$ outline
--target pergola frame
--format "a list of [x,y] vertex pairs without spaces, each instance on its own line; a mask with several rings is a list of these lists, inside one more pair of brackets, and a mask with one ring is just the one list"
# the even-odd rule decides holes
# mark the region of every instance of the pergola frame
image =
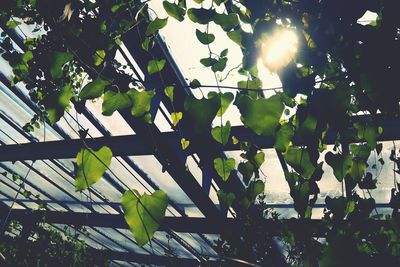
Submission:
[[[211,201],[208,195],[210,190],[212,180],[224,191],[237,193],[244,187],[236,172],[228,182],[223,182],[216,172],[213,167],[213,158],[225,156],[222,147],[217,146],[210,136],[198,136],[192,132],[193,126],[190,122],[183,122],[181,133],[191,139],[191,146],[183,152],[179,147],[180,137],[176,132],[162,132],[154,125],[149,125],[141,120],[133,118],[128,111],[122,111],[121,115],[130,127],[135,131],[136,135],[120,136],[112,136],[107,130],[87,109],[83,109],[83,113],[90,122],[102,133],[103,137],[85,139],[86,144],[93,149],[97,149],[105,145],[110,147],[114,156],[119,156],[143,178],[154,190],[159,189],[152,179],[127,156],[148,155],[154,155],[165,169],[199,209],[206,218],[188,218],[179,204],[170,201],[170,205],[176,209],[182,217],[166,217],[163,221],[160,230],[165,231],[205,234],[216,234],[221,233],[223,227],[236,227],[236,220],[226,218],[226,210],[221,209]],[[161,81],[157,75],[146,75],[142,83],[148,89],[156,89],[158,99],[153,100],[152,112],[154,116],[161,102],[171,114],[173,109],[182,110],[185,97],[192,92],[162,39],[157,37],[157,41],[152,51],[153,55],[160,58],[166,58],[167,62],[163,70],[165,74],[165,81]],[[0,145],[0,166],[5,167],[2,163],[7,161],[48,160],[57,163],[56,159],[65,159],[74,158],[82,146],[82,140],[77,139],[71,140],[63,130],[55,125],[54,129],[65,140],[57,141],[37,142],[15,125],[15,129],[32,141],[31,143],[7,145]],[[9,219],[14,219],[24,222],[36,222],[44,218],[46,223],[53,224],[64,224],[76,226],[105,227],[128,229],[121,214],[112,215],[107,214],[43,211],[37,211],[33,214],[29,209],[19,210],[15,209],[11,211]],[[141,69],[145,69],[148,60],[152,59],[150,55],[144,52],[141,48],[140,38],[133,34],[127,34],[121,38]],[[107,251],[110,259],[157,264],[171,263],[171,257],[142,255],[112,251]],[[377,116],[374,121],[385,129],[379,140],[383,141],[400,139],[400,119]],[[258,136],[242,126],[232,127],[232,134],[241,140],[247,140],[253,143],[257,143],[263,149],[273,148],[274,143],[271,138]],[[195,177],[185,168],[186,158],[195,153],[200,159],[199,164],[203,174],[202,186],[197,182]],[[12,90],[15,95],[25,104],[33,110],[37,109],[33,102],[15,87],[11,86],[7,77],[0,75],[0,81]],[[168,98],[163,94],[164,84],[176,84],[175,102],[177,106],[173,107]],[[312,220],[307,227],[313,228],[316,235],[321,236],[326,232],[318,221]],[[13,31],[4,29],[17,45],[24,49],[24,45],[20,37]],[[119,191],[123,192],[124,188],[109,175],[105,174],[104,178]],[[325,135],[324,144],[334,144],[337,134],[331,131]],[[194,259],[179,258],[179,263],[188,266],[196,265],[199,261]],[[273,232],[277,230],[277,225],[270,221],[266,223],[266,230]],[[238,145],[228,144],[224,149],[228,151],[240,149]],[[278,154],[282,167],[286,168],[283,157]],[[1,119],[11,125],[11,121],[7,121],[7,117],[1,115]],[[138,32],[143,32],[144,25],[140,25]],[[3,208],[2,215],[7,214],[7,210]],[[120,50],[124,57],[129,62],[128,57]],[[302,140],[295,140],[296,144],[301,144]],[[110,206],[120,212],[117,206]],[[50,181],[50,177],[41,176]],[[59,205],[66,206],[59,200]],[[385,222],[377,222],[377,226]],[[174,237],[178,242],[180,238]],[[22,201],[20,205],[25,206]],[[354,121],[359,119],[354,117]]]

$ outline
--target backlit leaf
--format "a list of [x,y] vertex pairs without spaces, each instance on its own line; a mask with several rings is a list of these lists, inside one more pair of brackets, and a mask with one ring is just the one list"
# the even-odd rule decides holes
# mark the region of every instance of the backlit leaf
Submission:
[[130,228],[137,243],[140,247],[146,244],[150,241],[157,230],[162,219],[164,218],[166,209],[168,205],[168,196],[162,191],[160,189],[149,195],[145,193],[141,195],[135,190],[131,190],[125,192],[121,199],[121,203],[124,213],[125,220]]
[[91,185],[97,182],[103,175],[108,168],[111,162],[112,156],[112,152],[109,147],[104,146],[97,151],[90,149],[85,148],[81,149],[76,158],[76,162],[77,166],[75,170],[75,187],[76,191],[81,191],[87,189]]
[[161,60],[150,60],[148,63],[147,70],[150,75],[161,71],[164,67],[166,62],[167,61],[163,59]]
[[182,118],[183,115],[182,112],[172,112],[171,114],[171,118],[174,126],[176,126]]
[[257,135],[272,136],[275,132],[275,128],[277,127],[284,108],[284,105],[281,100],[280,97],[275,95],[267,99],[262,99],[252,100],[249,96],[239,93],[236,97],[234,104],[238,107],[241,114],[241,119],[245,126],[253,130]]
[[93,58],[94,65],[97,66],[101,65],[104,60],[104,59],[106,55],[105,51],[103,50],[98,50],[93,54],[92,58]]
[[306,149],[297,147],[289,147],[285,153],[283,154],[288,164],[292,167],[301,175],[305,178],[307,179],[311,178],[312,174],[313,174],[316,167],[313,164],[310,159],[309,153]]
[[157,33],[157,31],[163,28],[167,25],[168,19],[168,18],[163,19],[157,18],[151,22],[150,23],[147,28],[146,31],[146,36],[152,35]]
[[109,85],[110,85],[110,82],[102,79],[98,77],[96,79],[89,83],[84,86],[79,95],[80,98],[85,99],[92,99],[100,97],[104,92],[104,88]]
[[231,125],[229,121],[227,121],[227,122],[224,126],[220,127],[221,126],[214,127],[211,131],[211,133],[214,139],[223,145],[226,145],[229,139],[231,129]]
[[216,158],[215,160],[214,158],[214,167],[218,174],[222,179],[223,181],[227,181],[228,180],[231,173],[235,168],[235,160],[232,158],[224,159],[220,158]]
[[333,154],[332,152],[328,152],[325,156],[325,160],[327,164],[331,166],[334,172],[334,174],[336,178],[339,182],[343,182],[342,181],[346,175],[347,174],[348,174],[352,165],[352,159],[350,155],[348,154]]

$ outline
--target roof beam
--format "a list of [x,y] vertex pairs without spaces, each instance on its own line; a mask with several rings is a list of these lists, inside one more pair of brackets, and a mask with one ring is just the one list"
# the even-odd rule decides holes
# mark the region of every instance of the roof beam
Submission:
[[[41,142],[21,144],[4,145],[0,146],[0,161],[36,160],[45,159],[56,159],[75,158],[80,149],[84,146],[82,140],[76,139],[72,140],[68,140]],[[114,156],[123,156],[150,155],[156,153],[151,139],[149,135],[127,135],[125,136],[113,136],[84,139],[88,146],[96,150],[104,146],[110,147]],[[386,118],[382,116],[378,116],[374,123],[383,127],[383,133],[378,139],[381,141],[396,140],[400,139],[400,120],[397,118]],[[273,148],[274,141],[271,137],[259,136],[243,126],[232,127],[231,134],[242,140],[246,140],[256,144],[261,148]],[[171,146],[179,144],[179,136],[174,132],[158,132],[158,139]],[[324,139],[324,144],[334,144],[336,133],[329,130]],[[225,147],[227,151],[232,150],[240,150],[238,145],[229,144]],[[188,148],[190,154],[200,149],[194,145]],[[301,140],[294,140],[295,144],[302,145]]]
[[[70,212],[49,211],[37,210],[34,211],[26,209],[13,209],[10,214],[10,218],[22,222],[43,222],[51,224],[64,224],[78,226],[83,226],[113,228],[129,229],[122,215],[118,214],[104,214],[92,213]],[[166,217],[162,220],[159,231],[172,230],[176,232],[212,234],[220,234],[236,224],[235,219],[229,218],[224,218],[222,227],[211,220],[206,218],[170,217]],[[304,231],[311,231],[314,235],[319,237],[324,236],[328,230],[326,223],[320,220],[283,219],[284,224],[288,225],[291,229],[304,229]],[[272,234],[277,234],[280,232],[282,225],[280,221],[266,219],[264,229]],[[360,228],[364,227],[368,227],[369,229],[378,228],[385,225],[389,226],[389,222],[382,220],[368,220],[364,222],[360,222]],[[0,208],[0,214],[3,212]]]

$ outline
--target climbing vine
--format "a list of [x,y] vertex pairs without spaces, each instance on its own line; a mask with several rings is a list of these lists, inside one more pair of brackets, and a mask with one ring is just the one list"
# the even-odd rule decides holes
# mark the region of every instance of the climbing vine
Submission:
[[[84,111],[86,101],[101,99],[103,116],[110,116],[116,111],[125,112],[149,125],[153,123],[152,103],[157,97],[169,100],[174,110],[170,113],[173,128],[180,136],[180,146],[184,151],[203,138],[210,138],[218,146],[237,145],[242,152],[240,162],[221,156],[211,160],[217,176],[212,178],[226,182],[234,176],[241,177],[245,187],[243,192],[227,192],[220,190],[217,194],[222,207],[232,206],[237,210],[248,210],[267,186],[274,187],[273,182],[260,175],[260,167],[267,159],[257,144],[231,135],[231,121],[223,122],[222,118],[229,106],[237,106],[243,125],[252,133],[273,140],[274,147],[288,165],[285,174],[298,216],[302,221],[310,219],[319,193],[318,181],[324,179],[323,166],[328,165],[344,188],[342,196],[333,198],[327,197],[323,222],[328,226],[326,243],[315,242],[311,233],[289,228],[282,230],[290,247],[301,252],[296,259],[307,265],[333,266],[334,259],[348,259],[344,255],[361,255],[356,259],[368,263],[368,257],[377,259],[383,255],[392,260],[400,255],[399,230],[399,188],[395,185],[392,192],[393,217],[386,217],[388,225],[373,232],[366,231],[364,221],[370,221],[376,203],[372,196],[360,197],[355,189],[374,190],[378,178],[366,171],[371,153],[381,155],[382,144],[377,141],[386,131],[376,122],[377,118],[399,116],[400,91],[396,89],[396,76],[399,72],[399,40],[400,24],[397,18],[395,1],[385,0],[331,1],[276,0],[272,1],[228,0],[211,1],[195,0],[188,5],[185,0],[161,2],[169,17],[160,17],[149,6],[149,1],[120,0],[98,1],[55,1],[50,4],[40,0],[1,1],[0,21],[3,28],[0,53],[13,69],[12,84],[24,83],[30,94],[31,100],[38,105],[37,115],[24,127],[28,132],[46,121],[53,126],[73,104],[78,113]],[[168,61],[152,54],[158,32],[167,25],[170,19],[184,23],[188,19],[196,24],[195,36],[200,43],[208,48],[210,54],[199,61],[215,75],[217,92],[211,92],[201,98],[188,94],[181,106],[176,99],[178,87],[164,82],[163,73]],[[126,192],[121,201],[127,221],[139,246],[149,242],[165,213],[169,199],[161,190],[147,196],[132,189]],[[266,67],[278,74],[283,87],[267,98],[257,65],[260,56],[277,31],[292,31],[298,38],[298,52],[274,67],[267,59],[263,62]],[[113,152],[106,146],[95,152],[91,147],[83,147],[76,157],[76,191],[85,190],[98,181],[110,165]],[[159,75],[163,88],[149,88],[137,77],[124,70],[133,68],[114,59],[127,34],[136,34],[141,41],[141,47],[152,58],[147,62],[146,75]],[[228,48],[217,52],[212,51],[212,45],[219,36],[210,31],[209,24],[218,25],[242,52],[242,64],[234,70],[243,76],[243,80],[238,82],[235,93],[222,91],[217,75],[226,70],[229,54]],[[23,39],[22,51],[17,50],[7,32],[18,29],[22,24],[31,25],[34,35]],[[378,13],[377,20],[364,26],[356,22],[367,10]],[[188,83],[191,90],[199,90],[203,87],[200,80],[196,79]],[[190,124],[194,133],[188,137],[181,127]],[[320,159],[328,144],[334,144],[333,149]],[[215,118],[220,118],[220,125],[211,127]],[[390,160],[398,163],[395,151]],[[383,158],[378,164],[384,165]]]

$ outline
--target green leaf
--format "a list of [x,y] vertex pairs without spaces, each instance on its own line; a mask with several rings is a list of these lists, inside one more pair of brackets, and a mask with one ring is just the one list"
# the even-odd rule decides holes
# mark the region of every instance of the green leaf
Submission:
[[246,193],[248,197],[251,202],[255,202],[254,201],[259,194],[263,193],[265,189],[265,185],[263,181],[259,180],[255,181],[253,181],[251,182],[246,190]]
[[173,86],[167,86],[164,90],[165,95],[170,99],[171,103],[173,102],[174,96],[174,91],[175,87]]
[[163,6],[168,15],[172,17],[181,22],[184,20],[185,10],[185,9],[176,4],[168,2],[169,1],[164,1],[163,4]]
[[288,123],[282,124],[275,136],[275,143],[274,145],[275,149],[276,149],[281,152],[285,152],[287,149],[290,143],[292,138],[294,135],[294,130],[292,126]]
[[50,72],[51,76],[55,79],[60,78],[62,75],[62,68],[67,62],[71,61],[74,57],[73,53],[67,52],[61,52],[54,51],[49,54],[50,59]]
[[239,81],[238,84],[238,88],[256,89],[258,89],[262,88],[262,81],[260,79],[256,78],[252,80],[243,81]]
[[15,20],[11,20],[6,22],[6,27],[10,29],[14,29],[18,27],[20,24],[21,26],[21,23]]
[[267,99],[261,99],[253,100],[248,96],[238,92],[234,104],[238,107],[241,114],[241,119],[245,126],[253,130],[257,135],[272,136],[275,132],[275,128],[279,125],[279,121],[283,111],[284,105],[281,100],[279,96],[275,95]]
[[328,152],[325,156],[325,160],[327,164],[331,166],[334,172],[334,174],[336,178],[339,182],[342,182],[344,178],[349,172],[352,165],[352,157],[348,154],[342,155],[344,154],[333,154],[332,152]]
[[130,228],[137,243],[140,247],[148,243],[152,238],[154,234],[158,229],[161,221],[164,218],[166,209],[168,205],[168,196],[162,191],[160,189],[149,195],[145,193],[141,196],[136,190],[131,190],[125,192],[121,199],[121,203],[124,213],[125,220]]
[[231,173],[235,168],[235,160],[232,158],[224,159],[220,158],[216,158],[215,160],[214,158],[214,167],[218,174],[222,179],[223,181],[227,181]]
[[357,122],[353,124],[355,125],[354,126],[357,130],[357,136],[359,140],[365,140],[371,149],[375,149],[375,148],[377,144],[378,137],[382,134],[382,130],[383,131],[381,127],[375,127],[365,123]]
[[252,177],[255,170],[254,165],[249,161],[245,161],[247,162],[243,162],[239,163],[238,167],[238,171],[242,174],[243,178],[243,182],[247,185]]
[[212,71],[215,72],[219,71],[222,72],[226,67],[227,62],[228,58],[224,57],[223,58],[219,58],[216,63],[211,66]]
[[140,92],[134,89],[130,89],[126,94],[130,97],[132,105],[131,110],[131,115],[135,117],[139,117],[143,116],[150,111],[151,107],[151,101],[155,94],[155,90],[147,91],[140,91]]
[[132,104],[130,97],[126,94],[117,92],[109,91],[108,91],[104,94],[104,98],[102,106],[102,114],[106,116],[111,116],[115,111],[124,109],[130,107]]
[[198,40],[203,44],[207,45],[211,43],[215,40],[215,36],[212,34],[207,34],[205,31],[204,33],[196,29],[196,35]]
[[208,99],[204,98],[200,99],[197,99],[192,95],[186,97],[184,104],[184,109],[186,110],[185,117],[186,118],[194,123],[194,131],[197,133],[201,133],[207,131],[211,126],[211,124],[217,113],[220,108],[220,98],[215,95]]
[[189,85],[192,89],[195,89],[201,87],[201,83],[196,79],[195,79],[191,81]]
[[326,206],[327,204],[327,209],[331,211],[333,215],[333,219],[336,220],[340,220],[344,219],[347,215],[354,211],[355,205],[354,201],[349,200],[344,197],[330,198],[332,197],[328,196],[325,198]]
[[234,99],[234,95],[233,94],[228,92],[220,94],[216,92],[210,92],[208,95],[209,98],[216,97],[214,96],[220,97],[220,107],[217,113],[217,116],[221,117],[225,112],[226,111],[233,100]]
[[227,48],[223,50],[222,50],[220,54],[220,57],[226,57],[228,54],[228,48]]
[[194,8],[190,8],[189,10],[188,8],[187,14],[190,20],[196,23],[203,24],[207,24],[213,20],[216,13],[215,10],[209,9],[200,8],[198,9]]
[[163,59],[161,60],[150,60],[148,63],[147,70],[149,74],[150,75],[159,72],[164,68],[166,62],[167,61]]
[[217,196],[220,204],[223,208],[227,208],[230,207],[235,199],[235,194],[231,192],[227,193],[226,193],[222,190],[218,190],[217,192]]
[[63,86],[60,90],[60,91],[53,92],[43,100],[43,104],[45,107],[48,117],[50,124],[52,125],[58,121],[63,115],[65,110],[69,105],[71,99],[74,95],[74,91],[72,86],[69,84]]
[[228,14],[216,14],[214,18],[214,22],[220,26],[221,26],[222,29],[227,32],[231,30],[236,27],[239,23],[238,17],[236,14],[232,13]]
[[94,65],[97,66],[101,65],[105,58],[106,54],[104,50],[98,50],[93,54],[92,58],[93,58]]
[[178,122],[182,119],[183,115],[183,113],[181,112],[172,112],[171,114],[171,118],[174,126],[177,126]]
[[214,0],[212,1],[218,5],[218,6],[223,3],[225,3],[229,0]]
[[156,19],[149,23],[149,24],[146,30],[146,36],[149,36],[157,33],[158,31],[159,30],[163,28],[167,25],[168,19],[168,18],[163,19],[157,18]]
[[236,30],[228,32],[227,33],[228,37],[234,42],[238,45],[243,48],[242,39],[243,39],[242,34],[242,30],[238,29],[240,30]]
[[366,164],[365,162],[353,159],[351,168],[350,169],[349,173],[352,179],[357,182],[360,181],[363,176],[366,168]]
[[79,95],[80,98],[85,99],[92,99],[100,97],[104,92],[104,88],[112,83],[106,80],[102,80],[101,78],[97,77],[96,79],[89,83],[84,86]]
[[200,63],[204,65],[206,67],[210,67],[214,65],[218,62],[218,60],[214,58],[208,57],[209,58],[204,58],[200,59]]
[[307,179],[311,178],[312,174],[313,174],[316,167],[313,164],[310,159],[309,153],[306,149],[297,147],[289,147],[285,153],[283,154],[288,164],[292,167],[301,175],[305,178]]
[[227,121],[225,125],[221,127],[220,126],[214,127],[211,131],[211,133],[214,139],[223,145],[226,145],[229,139],[231,129],[231,125],[229,121]]
[[186,138],[182,138],[181,140],[181,144],[182,150],[184,150],[189,146],[190,142],[191,141],[184,139]]
[[256,165],[255,167],[258,168],[256,169],[260,168],[263,163],[264,163],[265,159],[265,153],[263,152],[258,152],[254,157],[254,161]]
[[355,144],[351,144],[350,146],[350,150],[354,158],[355,158],[358,160],[366,162],[368,159],[370,155],[371,149],[369,145],[365,144],[358,144],[360,145]]
[[81,149],[76,158],[75,181],[75,187],[76,191],[81,191],[87,189],[91,185],[98,182],[108,168],[111,162],[112,156],[112,152],[109,147],[104,146],[97,151],[90,149],[85,148]]

